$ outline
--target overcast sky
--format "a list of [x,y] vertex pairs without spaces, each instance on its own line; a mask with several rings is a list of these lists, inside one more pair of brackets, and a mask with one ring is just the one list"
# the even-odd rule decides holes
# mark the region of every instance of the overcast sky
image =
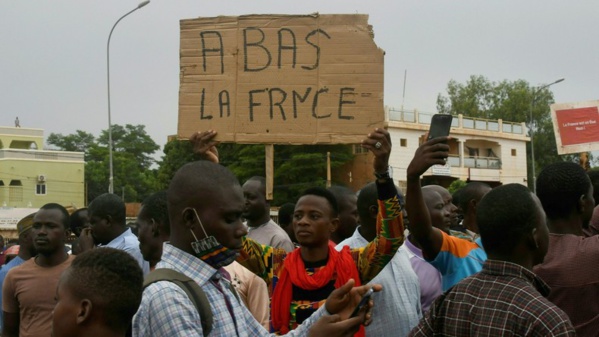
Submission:
[[[438,93],[444,92],[448,81],[452,79],[463,82],[473,75],[483,75],[494,81],[524,79],[537,86],[562,78],[567,80],[552,87],[557,102],[599,100],[599,1],[511,0],[492,1],[434,0],[421,1],[341,0],[260,1],[238,0],[203,1],[195,0],[153,0],[150,4],[124,19],[116,28],[111,41],[111,76],[112,120],[114,124],[143,124],[154,141],[163,146],[167,136],[176,133],[179,83],[179,19],[225,15],[262,14],[357,13],[369,14],[377,45],[385,51],[385,105],[434,112]],[[0,1],[0,125],[12,126],[17,115],[23,127],[43,128],[47,137],[51,132],[67,134],[79,129],[98,135],[99,131],[107,128],[106,47],[109,30],[119,17],[137,6],[138,0],[96,0],[90,1],[60,0],[44,1]],[[407,74],[404,103],[402,96],[405,69]]]

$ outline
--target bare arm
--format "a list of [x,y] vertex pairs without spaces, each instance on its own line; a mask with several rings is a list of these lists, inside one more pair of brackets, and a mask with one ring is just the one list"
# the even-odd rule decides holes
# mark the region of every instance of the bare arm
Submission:
[[426,142],[417,149],[414,156],[407,169],[407,181],[406,208],[410,221],[410,232],[422,247],[424,257],[430,260],[434,259],[438,254],[441,248],[443,240],[442,232],[432,226],[428,209],[424,201],[420,184],[420,176],[433,165],[437,164],[444,165],[448,154],[449,146],[445,143],[449,137],[439,137]]
[[2,333],[2,337],[19,337],[19,331],[20,317],[19,313],[11,313],[3,311],[4,320],[4,324]]
[[[379,273],[392,258],[404,241],[404,229],[400,203],[395,185],[390,177],[384,177],[376,180],[378,196],[378,212],[376,228],[376,237],[367,246],[362,249],[358,259],[358,267],[362,283],[367,283]],[[362,147],[369,149],[375,156],[373,166],[375,173],[382,174],[388,171],[388,163],[392,147],[390,135],[387,130],[377,128],[374,132],[370,133],[367,138],[362,141]]]

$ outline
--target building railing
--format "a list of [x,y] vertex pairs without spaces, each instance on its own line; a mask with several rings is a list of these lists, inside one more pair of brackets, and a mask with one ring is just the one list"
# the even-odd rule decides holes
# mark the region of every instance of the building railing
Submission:
[[499,158],[489,157],[473,157],[469,156],[464,158],[464,167],[472,168],[491,169],[501,169],[501,161]]
[[84,152],[51,151],[25,150],[17,149],[0,149],[0,159],[21,159],[38,160],[61,161],[67,161],[84,162]]
[[[501,161],[499,158],[491,157],[478,157],[468,156],[464,158],[464,167],[470,168],[493,169],[501,169]],[[459,155],[454,155],[450,154],[447,159],[447,163],[452,167],[461,167],[461,159]]]
[[[492,120],[480,118],[466,117],[460,114],[453,117],[452,124],[452,128],[457,128],[479,130],[525,135],[526,128],[524,123],[507,122],[500,119],[496,120]],[[393,108],[387,108],[387,113],[389,121],[395,121],[411,123],[415,123],[429,125],[434,114],[430,113],[419,112],[416,110],[400,110]]]
[[460,167],[461,165],[461,157],[460,159],[459,155],[452,155],[450,154],[447,159],[447,163],[452,167]]

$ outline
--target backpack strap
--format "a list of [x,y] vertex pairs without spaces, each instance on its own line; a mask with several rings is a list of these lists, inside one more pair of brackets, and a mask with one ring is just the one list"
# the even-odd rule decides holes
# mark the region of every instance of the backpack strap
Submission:
[[195,281],[183,274],[174,270],[165,268],[160,268],[154,270],[145,277],[143,285],[144,290],[150,284],[161,281],[168,281],[173,283],[180,287],[185,292],[196,308],[199,314],[204,335],[205,336],[209,335],[212,330],[213,322],[213,317],[210,304],[205,293]]

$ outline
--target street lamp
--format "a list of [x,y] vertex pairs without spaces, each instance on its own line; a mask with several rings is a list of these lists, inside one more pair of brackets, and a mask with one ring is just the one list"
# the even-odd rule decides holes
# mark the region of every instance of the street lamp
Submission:
[[108,104],[108,132],[109,140],[108,138],[109,158],[109,193],[114,193],[113,161],[112,147],[113,149],[112,139],[111,109],[110,90],[110,59],[109,55],[110,42],[112,34],[117,24],[124,18],[135,11],[147,5],[151,1],[147,0],[142,2],[134,9],[130,11],[118,19],[113,26],[111,30],[108,38],[107,47],[107,82]]
[[531,144],[531,157],[532,167],[533,189],[533,193],[537,194],[536,193],[536,177],[535,167],[534,144],[534,131],[535,127],[533,124],[533,110],[536,98],[535,95],[543,89],[553,85],[561,82],[566,79],[562,78],[550,83],[542,86],[538,88],[532,87],[532,96],[530,106],[530,122]]

